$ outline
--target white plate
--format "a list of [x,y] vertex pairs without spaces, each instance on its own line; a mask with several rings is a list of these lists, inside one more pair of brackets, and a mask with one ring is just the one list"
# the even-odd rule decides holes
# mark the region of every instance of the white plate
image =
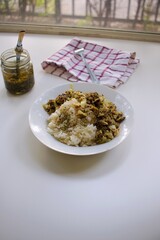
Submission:
[[[56,151],[67,154],[74,155],[91,155],[101,153],[106,151],[112,149],[121,143],[128,135],[132,127],[133,123],[133,109],[131,105],[128,100],[115,90],[113,90],[105,86],[89,83],[67,83],[68,84],[60,85],[50,89],[41,95],[33,104],[30,109],[29,116],[29,122],[31,130],[38,140],[48,147]],[[73,85],[74,90],[79,90],[83,92],[98,92],[99,94],[103,94],[106,98],[116,104],[117,108],[124,113],[126,119],[121,123],[120,128],[120,134],[112,140],[110,142],[94,146],[79,147],[71,146],[62,143],[57,140],[47,132],[47,120],[48,116],[47,112],[43,109],[42,104],[47,103],[48,100],[56,98],[60,94],[65,92],[65,91],[70,89],[71,84]]]

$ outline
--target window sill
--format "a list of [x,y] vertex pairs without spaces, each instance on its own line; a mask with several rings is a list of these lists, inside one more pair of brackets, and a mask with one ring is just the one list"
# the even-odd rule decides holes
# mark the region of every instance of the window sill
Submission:
[[73,27],[54,25],[40,25],[34,24],[6,23],[1,23],[0,26],[0,32],[16,32],[16,33],[23,29],[27,32],[29,33],[42,34],[48,34],[65,35],[93,37],[106,38],[116,39],[129,40],[143,41],[154,42],[160,42],[160,33],[144,32],[133,31],[121,30],[116,30],[100,28],[82,27]]

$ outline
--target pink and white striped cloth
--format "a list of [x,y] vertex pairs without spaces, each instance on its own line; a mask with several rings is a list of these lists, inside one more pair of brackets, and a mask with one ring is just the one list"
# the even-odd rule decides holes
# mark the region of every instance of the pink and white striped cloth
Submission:
[[46,72],[63,78],[73,82],[82,81],[87,82],[91,82],[91,80],[88,71],[83,62],[80,56],[75,55],[74,51],[81,48],[84,48],[84,56],[86,60],[90,66],[91,70],[95,73],[100,84],[103,84],[113,88],[117,87],[121,84],[125,83],[132,74],[139,63],[139,59],[136,59],[136,53],[129,53],[124,51],[111,48],[88,42],[86,42],[76,38],[74,38],[63,48],[57,52],[52,55],[42,62],[42,67]]

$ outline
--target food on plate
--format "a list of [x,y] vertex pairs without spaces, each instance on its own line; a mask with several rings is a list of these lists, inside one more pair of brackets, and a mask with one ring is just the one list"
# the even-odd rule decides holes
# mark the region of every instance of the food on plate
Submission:
[[125,119],[123,112],[117,110],[117,106],[102,95],[96,92],[88,92],[74,91],[71,87],[70,89],[59,95],[55,99],[51,99],[46,103],[42,104],[44,109],[48,114],[47,125],[47,131],[52,135],[59,141],[68,145],[81,147],[84,146],[91,146],[108,142],[115,138],[119,134],[120,130],[120,126],[121,122]]

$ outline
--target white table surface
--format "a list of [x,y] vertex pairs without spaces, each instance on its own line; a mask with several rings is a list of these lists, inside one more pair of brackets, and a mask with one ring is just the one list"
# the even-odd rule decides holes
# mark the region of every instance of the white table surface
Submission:
[[[160,234],[160,126],[160,44],[153,43],[104,39],[91,39],[82,37],[83,40],[87,40],[110,47],[130,51],[136,51],[141,63],[127,83],[115,90],[124,95],[133,106],[135,118],[133,130],[126,140],[114,149],[104,153],[93,156],[69,156],[54,151],[41,144],[33,135],[30,129],[28,119],[29,110],[34,100],[51,87],[66,83],[66,80],[45,73],[41,67],[41,62],[47,57],[61,48],[71,40],[72,36],[61,36],[37,35],[25,34],[23,45],[29,52],[33,61],[36,81],[34,88],[28,93],[21,96],[14,96],[6,92],[1,72],[0,73],[0,123],[1,127],[0,136],[0,240],[7,240],[135,240],[160,240]],[[15,47],[17,40],[17,34],[0,33],[0,53],[9,48]]]

